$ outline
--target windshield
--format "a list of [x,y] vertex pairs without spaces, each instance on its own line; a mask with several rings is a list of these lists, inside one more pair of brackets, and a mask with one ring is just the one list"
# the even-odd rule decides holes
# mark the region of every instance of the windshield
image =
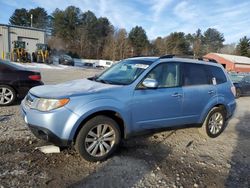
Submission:
[[130,84],[140,76],[140,74],[146,70],[152,62],[153,61],[139,60],[125,60],[123,61],[122,61],[113,66],[98,77],[97,76],[96,81],[102,82],[104,83],[122,85],[126,85]]

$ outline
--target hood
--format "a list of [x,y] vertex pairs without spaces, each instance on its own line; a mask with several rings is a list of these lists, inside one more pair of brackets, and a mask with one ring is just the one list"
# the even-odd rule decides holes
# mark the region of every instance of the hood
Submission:
[[66,98],[79,95],[96,93],[114,88],[120,87],[122,86],[105,84],[93,81],[86,79],[81,79],[79,80],[75,80],[59,84],[54,85],[50,85],[38,86],[31,89],[30,92],[33,95],[43,98]]

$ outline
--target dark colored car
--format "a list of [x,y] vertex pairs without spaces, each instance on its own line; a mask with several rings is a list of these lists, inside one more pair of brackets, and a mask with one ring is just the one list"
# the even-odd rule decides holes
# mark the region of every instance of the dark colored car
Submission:
[[17,98],[23,99],[25,96],[32,87],[44,84],[41,81],[41,76],[39,72],[35,72],[33,71],[27,70],[24,68],[13,63],[0,60],[0,106],[4,106],[13,104]]
[[61,55],[59,59],[59,64],[66,65],[74,66],[74,62],[73,58],[67,55]]
[[230,76],[233,82],[236,89],[236,98],[237,98],[241,97],[239,96],[250,95],[250,74],[231,74]]

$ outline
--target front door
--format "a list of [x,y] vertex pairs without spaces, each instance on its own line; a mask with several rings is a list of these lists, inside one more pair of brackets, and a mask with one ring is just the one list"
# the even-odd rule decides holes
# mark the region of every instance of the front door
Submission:
[[182,89],[179,85],[179,64],[175,63],[168,63],[170,62],[160,64],[150,71],[144,79],[150,78],[155,80],[158,82],[158,86],[154,89],[150,89],[143,86],[142,81],[140,85],[135,89],[133,98],[132,107],[132,120],[136,130],[146,129],[150,129],[162,127],[166,127],[176,125],[180,123],[179,119],[180,119],[182,108],[182,102],[183,94]]

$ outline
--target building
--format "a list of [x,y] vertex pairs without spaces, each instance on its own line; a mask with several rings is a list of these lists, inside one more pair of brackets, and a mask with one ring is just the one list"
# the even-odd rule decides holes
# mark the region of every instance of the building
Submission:
[[45,30],[35,28],[18,26],[10,25],[0,24],[0,58],[4,59],[8,59],[9,58],[14,46],[14,41],[18,40],[21,41],[25,41],[26,47],[27,52],[31,54],[36,51],[36,44],[39,43],[45,43],[46,35]]
[[227,71],[240,72],[250,72],[250,58],[242,56],[231,55],[225,54],[214,53],[210,53],[206,55],[202,58],[210,60],[214,60],[219,63],[222,64]]

